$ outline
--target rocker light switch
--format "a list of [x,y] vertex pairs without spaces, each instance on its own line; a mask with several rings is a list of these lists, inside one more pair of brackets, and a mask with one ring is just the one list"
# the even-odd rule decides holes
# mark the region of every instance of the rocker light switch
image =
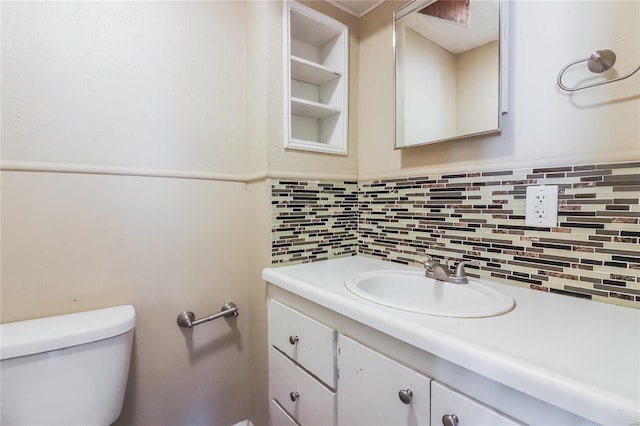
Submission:
[[557,227],[558,197],[558,185],[545,185],[543,186],[531,186],[527,187],[526,198],[526,214],[525,218],[527,226],[542,227]]

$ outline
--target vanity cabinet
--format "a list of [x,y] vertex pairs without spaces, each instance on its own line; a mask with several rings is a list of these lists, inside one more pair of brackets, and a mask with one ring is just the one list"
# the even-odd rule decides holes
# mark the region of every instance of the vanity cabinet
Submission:
[[454,414],[459,426],[472,425],[592,425],[590,421],[495,382],[350,319],[269,284],[268,310],[270,418],[271,426],[308,425],[408,425],[455,426]]
[[285,108],[286,126],[285,147],[289,148],[316,151],[337,154],[347,154],[348,44],[348,28],[343,24],[315,10],[295,2],[285,2],[285,73]]
[[270,371],[271,425],[299,424],[304,425],[335,425],[336,401],[336,367],[335,363],[336,343],[336,334],[335,330],[298,311],[275,300],[269,300],[269,320],[268,329],[270,349],[269,359]]
[[[638,392],[630,378],[637,373],[637,326],[640,316],[637,311],[506,286],[503,290],[517,301],[517,308],[508,314],[484,319],[445,318],[410,313],[372,303],[354,295],[344,283],[352,277],[372,271],[388,271],[388,263],[364,257],[354,256],[326,261],[264,269],[262,276],[267,283],[271,353],[286,356],[283,370],[304,372],[333,395],[333,409],[324,407],[323,412],[333,411],[335,420],[326,424],[356,424],[380,422],[403,424],[403,419],[414,425],[438,425],[452,422],[454,413],[461,426],[472,424],[585,425],[602,424],[635,424],[639,419]],[[272,368],[271,396],[275,402],[286,399],[288,392],[275,393],[280,369]],[[325,332],[310,334],[330,337],[308,339],[301,324],[312,324]],[[401,390],[411,390],[413,406],[405,407],[399,399]],[[381,417],[399,407],[406,415],[397,421]],[[301,425],[306,423],[294,417],[296,409],[284,407],[286,414]],[[312,342],[314,350],[303,356],[303,342]],[[428,383],[429,406],[423,405],[424,383]],[[593,318],[607,318],[595,332]],[[333,369],[329,374],[320,373],[322,363]],[[297,349],[288,342],[290,336],[301,346]],[[630,341],[621,343],[618,336],[632,336]],[[574,321],[566,324],[566,312],[570,312]],[[621,360],[598,365],[599,359],[609,360]],[[597,339],[582,339],[593,332]],[[314,342],[321,340],[329,343],[319,346]],[[588,368],[597,364],[597,374]],[[549,308],[542,317],[538,314],[543,309]],[[611,335],[608,329],[620,330]]]
[[269,299],[270,387],[271,408],[270,421],[272,426],[301,425],[326,425],[365,426],[438,425],[453,426],[457,423],[442,422],[446,414],[453,421],[455,415],[463,425],[516,425],[521,424],[486,406],[375,350],[307,315],[274,299]]
[[430,383],[431,379],[367,347],[344,335],[340,334],[338,338],[338,364],[339,368],[337,420],[339,425],[361,426],[414,425],[428,425],[430,420]]

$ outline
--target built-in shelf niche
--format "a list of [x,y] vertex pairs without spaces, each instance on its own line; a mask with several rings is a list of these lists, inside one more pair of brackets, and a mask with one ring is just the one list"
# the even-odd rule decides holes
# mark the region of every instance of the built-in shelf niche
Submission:
[[315,10],[295,2],[285,2],[285,56],[286,60],[285,73],[286,130],[285,148],[307,150],[338,154],[347,154],[347,120],[348,78],[347,74],[348,60],[348,30],[345,25]]

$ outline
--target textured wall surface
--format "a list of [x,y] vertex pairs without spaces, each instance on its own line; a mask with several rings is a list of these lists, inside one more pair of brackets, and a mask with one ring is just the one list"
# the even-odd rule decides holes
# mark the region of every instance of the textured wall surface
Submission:
[[[134,304],[137,315],[131,366],[124,406],[117,425],[229,425],[248,417],[250,400],[246,393],[263,385],[249,386],[250,304],[248,245],[257,233],[245,224],[250,221],[247,187],[242,181],[247,165],[244,36],[244,3],[240,2],[52,2],[2,2],[2,126],[1,321],[8,322],[124,304]],[[216,312],[225,301],[234,301],[241,309],[239,318],[220,320],[192,330],[178,329],[174,318],[185,309],[194,311],[198,317]],[[172,175],[229,174],[239,182],[166,177],[165,170],[176,171]],[[142,169],[148,176],[126,175]],[[260,248],[268,255],[268,240]],[[265,217],[269,205],[260,206]]]

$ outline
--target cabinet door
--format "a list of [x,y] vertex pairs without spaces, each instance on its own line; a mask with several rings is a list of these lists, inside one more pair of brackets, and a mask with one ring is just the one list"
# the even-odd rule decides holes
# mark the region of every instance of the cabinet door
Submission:
[[[338,336],[338,424],[347,426],[402,425],[428,425],[430,420],[430,379],[387,357],[343,335]],[[402,391],[404,401],[399,397]]]
[[[460,426],[490,426],[513,425],[520,425],[522,424],[490,408],[433,380],[431,391],[431,426],[445,425],[446,426],[456,424]],[[449,420],[443,418],[449,415]]]

